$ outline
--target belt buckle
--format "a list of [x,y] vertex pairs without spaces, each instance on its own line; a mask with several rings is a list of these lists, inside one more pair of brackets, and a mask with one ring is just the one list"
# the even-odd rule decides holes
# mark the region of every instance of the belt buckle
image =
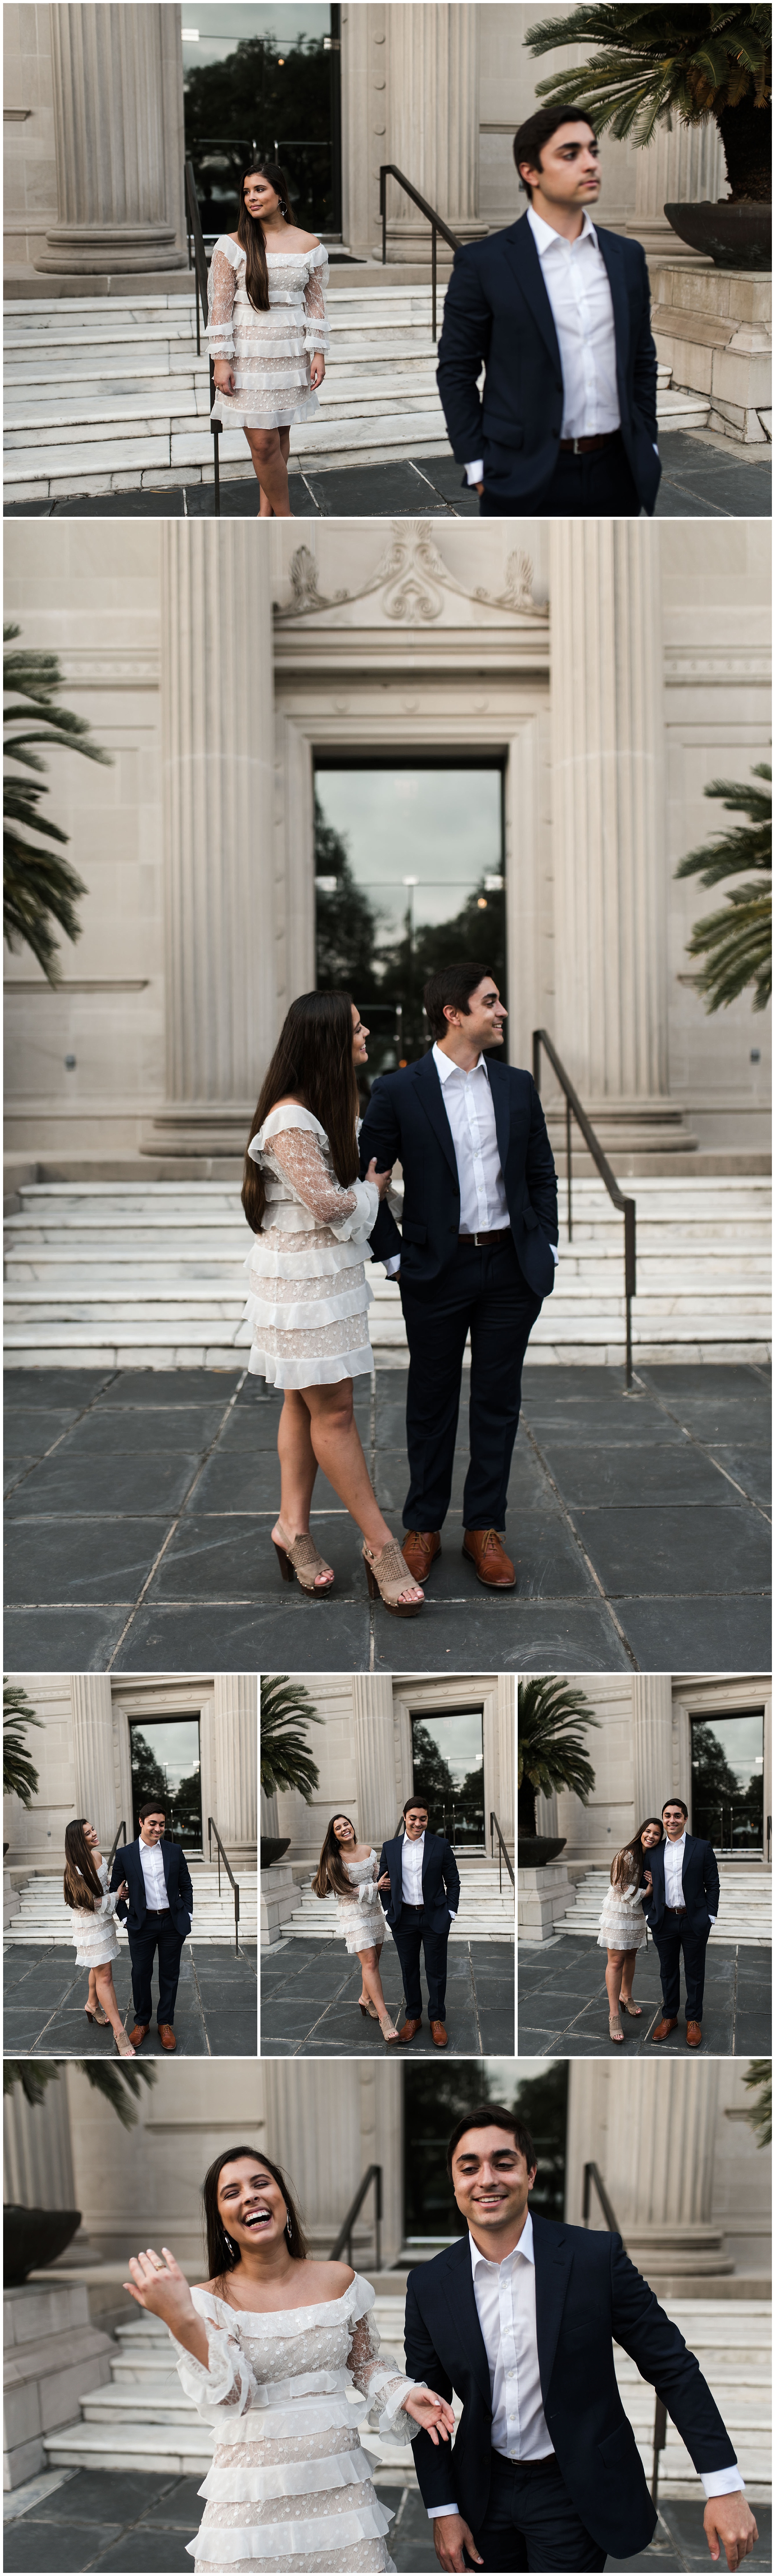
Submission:
[[574,437],[572,444],[573,444],[573,453],[577,456],[582,453],[581,441],[578,437]]

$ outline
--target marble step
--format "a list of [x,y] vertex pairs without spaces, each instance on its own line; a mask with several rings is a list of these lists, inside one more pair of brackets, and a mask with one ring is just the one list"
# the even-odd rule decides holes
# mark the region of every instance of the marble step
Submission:
[[[31,1878],[18,1888],[20,1908],[7,1927],[6,1936],[20,1943],[71,1946],[73,1937],[69,1920],[64,1911],[61,1876],[40,1876]],[[191,1874],[194,1891],[193,1942],[235,1943],[234,1900],[230,1882],[222,1872],[220,1899],[218,1895],[217,1872],[204,1871],[196,1864]],[[234,1868],[240,1891],[240,1940],[258,1939],[258,1871],[240,1866]],[[126,1941],[125,1928],[116,1919],[115,1927],[120,1946]]]
[[[754,1862],[740,1867],[722,1861],[720,1869],[721,1890],[718,1928],[711,1939],[746,1946],[770,1947],[772,1939],[772,1877]],[[596,1936],[603,1903],[610,1884],[608,1869],[593,1869],[577,1882],[574,1898],[565,1915],[558,1918],[553,1927],[555,1935],[568,1934],[588,1938]]]

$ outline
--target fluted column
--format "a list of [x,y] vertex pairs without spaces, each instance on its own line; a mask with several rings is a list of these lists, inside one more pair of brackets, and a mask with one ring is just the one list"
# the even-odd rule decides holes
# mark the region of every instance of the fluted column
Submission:
[[234,1850],[255,1864],[257,1825],[257,1683],[255,1675],[223,1673],[214,1676],[214,1717],[216,1822],[231,1860]]
[[76,2205],[66,2074],[63,2066],[58,2080],[48,2085],[42,2101],[34,2106],[26,2102],[18,2085],[6,2099],[3,2108],[4,2156],[4,2199],[26,2208],[71,2209]]
[[100,1835],[104,1848],[109,1850],[119,1819],[117,1812],[117,1790],[113,1752],[113,1724],[111,1682],[108,1676],[77,1673],[70,1677],[76,1798],[76,1811],[92,1822]]
[[60,0],[50,11],[57,173],[58,219],[35,266],[44,272],[78,274],[145,273],[186,267],[183,191],[184,136],[180,7],[99,0],[96,5]]
[[[499,1805],[498,1820],[505,1837],[511,1841],[514,1835],[515,1765],[515,1684],[512,1675],[498,1675],[496,1683],[496,1700],[495,1713],[498,1759],[498,1793]],[[485,1818],[486,1839],[489,1834],[489,1818]]]
[[[654,2272],[674,2276],[717,2275],[734,2269],[722,2251],[723,2230],[712,2221],[714,2145],[719,2112],[719,2062],[710,2060],[692,2065],[682,2059],[651,2065],[638,2061],[612,2069],[595,2060],[570,2066],[566,2176],[566,2217],[575,2224],[582,2219],[584,2163],[596,2162],[629,2252],[648,2279]],[[595,2198],[591,2221],[596,2228],[606,2224]]]
[[382,1840],[395,1832],[397,1800],[394,1739],[393,1688],[391,1676],[354,1675],[352,1681],[358,1823],[361,1836],[371,1836],[378,1849]]
[[641,1111],[667,1094],[666,838],[661,603],[656,533],[646,520],[610,521],[581,520],[551,522],[551,707],[554,792],[555,974],[555,1045],[587,1107],[628,1102]]
[[206,1111],[229,1105],[252,1112],[276,1025],[273,859],[274,748],[270,579],[264,529],[229,523],[165,523],[162,533],[162,721],[165,851],[167,1085],[171,1107],[196,1104]]
[[[488,229],[478,217],[479,119],[478,10],[454,0],[425,0],[421,8],[407,7],[395,0],[385,10],[387,45],[388,148],[381,157],[394,162],[453,231],[467,239],[477,238]],[[431,260],[430,226],[394,182],[388,182],[388,256],[394,258]]]
[[677,204],[707,200],[716,201],[726,193],[725,163],[720,134],[714,121],[693,128],[676,119],[672,130],[658,126],[648,147],[636,151],[636,201],[634,214],[628,220],[627,231],[641,241],[650,259],[661,254],[682,259],[695,256],[673,231],[664,213],[665,202]]
[[673,1704],[671,1676],[666,1674],[638,1674],[632,1681],[634,1827],[648,1815],[659,1816],[664,1802],[674,1793],[672,1744]]

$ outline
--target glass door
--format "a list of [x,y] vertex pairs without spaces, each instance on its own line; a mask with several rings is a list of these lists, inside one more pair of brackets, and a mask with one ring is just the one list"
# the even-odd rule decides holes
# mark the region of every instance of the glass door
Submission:
[[465,2231],[446,2170],[447,2144],[452,2131],[468,2106],[476,2108],[488,2099],[519,2111],[531,2130],[538,2158],[538,2175],[531,2197],[531,2208],[554,2220],[562,2220],[564,2208],[568,2081],[567,2059],[528,2079],[519,2077],[513,2060],[488,2059],[484,2068],[465,2064],[425,2067],[420,2063],[403,2067],[404,2245],[421,2260]]
[[133,1799],[133,1832],[139,1834],[138,1807],[150,1798],[157,1798],[166,1816],[165,1839],[181,1843],[189,1855],[203,1857],[203,1821],[201,1796],[199,1718],[185,1716],[156,1720],[150,1717],[130,1722],[130,1749]]
[[718,1857],[763,1859],[764,1846],[763,1765],[763,1712],[692,1720],[692,1831],[712,1843]]
[[483,1725],[481,1708],[429,1716],[412,1716],[413,1789],[428,1806],[430,1829],[445,1836],[456,1850],[485,1852],[484,1774],[483,1769]]
[[286,173],[295,221],[303,228],[331,237],[341,235],[340,6],[321,5],[319,0],[275,7],[241,5],[241,0],[210,0],[202,7],[184,0],[182,29],[186,151],[193,163],[204,237],[236,229],[241,176],[256,155],[279,161]]

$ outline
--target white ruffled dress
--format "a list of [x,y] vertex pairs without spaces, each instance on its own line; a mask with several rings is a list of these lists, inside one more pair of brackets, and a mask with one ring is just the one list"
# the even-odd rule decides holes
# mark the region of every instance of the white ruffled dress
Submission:
[[87,1908],[67,1908],[76,1947],[76,1963],[90,1969],[111,1962],[119,1955],[119,1947],[114,1917],[119,1892],[108,1893],[108,1867],[104,1859],[96,1872],[104,1891],[101,1906],[92,1912]]
[[345,1861],[345,1870],[354,1887],[354,1899],[350,1899],[337,1895],[337,1929],[344,1936],[347,1953],[353,1955],[372,1947],[380,1950],[389,1932],[376,1885],[379,1866],[377,1853],[372,1850],[368,1859],[358,1862]]
[[228,236],[220,236],[214,247],[209,274],[207,338],[212,359],[231,362],[237,390],[231,395],[216,387],[211,418],[226,427],[266,430],[306,420],[319,410],[318,396],[310,385],[310,361],[315,352],[327,353],[329,342],[325,297],[328,269],[327,253],[319,244],[309,251],[266,252],[270,308],[258,311],[249,300],[245,283],[246,257],[242,246]]
[[326,1132],[312,1113],[294,1102],[273,1109],[247,1150],[265,1174],[266,1200],[262,1228],[245,1263],[249,1285],[246,1313],[252,1329],[249,1369],[277,1387],[295,1389],[337,1382],[374,1369],[367,1319],[372,1293],[364,1275],[380,1198],[375,1184],[358,1180],[345,1190],[335,1177]]
[[625,1888],[610,1886],[605,1897],[600,1918],[597,1946],[607,1949],[637,1950],[647,1942],[647,1925],[642,1909],[643,1886],[641,1882],[628,1884]]
[[208,2369],[172,2339],[182,2388],[215,2431],[214,2461],[199,2492],[207,2501],[200,2531],[188,2547],[199,2576],[256,2576],[259,2570],[278,2576],[369,2576],[372,2570],[396,2574],[383,2539],[392,2518],[377,2500],[357,2428],[366,2419],[379,2437],[404,2448],[418,2428],[400,2408],[416,2383],[379,2360],[379,2335],[369,2316],[376,2300],[373,2287],[358,2275],[337,2301],[269,2313],[237,2311],[205,2288],[193,2288],[192,2298],[208,2329]]

